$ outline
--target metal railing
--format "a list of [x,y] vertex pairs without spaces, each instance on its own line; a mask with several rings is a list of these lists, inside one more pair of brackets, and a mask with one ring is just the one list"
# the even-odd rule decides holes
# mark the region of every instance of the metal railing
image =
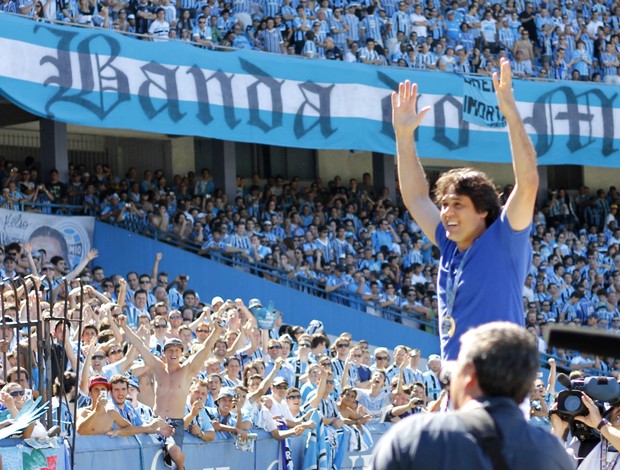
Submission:
[[2,206],[5,208],[22,212],[36,212],[44,214],[65,215],[95,215],[88,213],[88,209],[84,206],[80,205],[54,204],[55,203],[40,203],[21,200],[23,201],[11,202],[7,202]]
[[[47,429],[53,428],[55,422],[68,432],[60,434],[70,439],[71,462],[73,466],[76,439],[75,420],[77,413],[79,383],[81,371],[81,342],[83,323],[84,301],[84,286],[80,280],[76,280],[80,290],[80,300],[77,307],[77,313],[69,310],[68,296],[70,289],[69,281],[62,279],[56,290],[64,292],[61,309],[56,309],[57,294],[44,285],[52,286],[51,279],[39,278],[29,275],[3,279],[0,283],[0,333],[0,339],[5,340],[7,328],[14,331],[15,348],[14,352],[18,382],[25,369],[28,385],[49,405],[44,419]],[[73,403],[67,402],[65,391],[65,372],[68,359],[64,343],[73,328],[77,338],[75,398]],[[4,341],[2,348],[2,380],[8,381],[9,376],[8,372],[16,369],[8,367],[7,353],[12,347]],[[58,345],[54,341],[57,322],[62,322],[62,344]],[[63,422],[62,406],[73,409],[71,422]],[[51,404],[52,396],[56,396],[59,403],[55,416]],[[10,308],[16,308],[16,317],[14,321],[6,314]],[[43,310],[45,300],[49,305],[49,309]],[[56,382],[58,393],[54,395],[53,389]]]
[[[252,262],[241,256],[213,252],[208,254],[203,253],[200,255],[219,263],[236,267],[245,271],[293,289],[322,298],[367,314],[380,317],[437,335],[437,323],[425,321],[420,318],[401,309],[393,307],[382,308],[377,302],[366,302],[359,296],[340,289],[330,293],[326,292],[324,283],[304,278],[289,275],[275,266],[262,262]],[[131,232],[150,237],[158,241],[166,243],[194,253],[199,254],[201,246],[192,241],[180,237],[172,231],[162,231],[143,219],[128,218],[120,222],[113,217],[104,222]],[[12,209],[20,211],[31,210],[36,210],[43,213],[61,215],[93,215],[85,206],[26,202],[22,201],[12,204]]]
[[[402,309],[391,307],[384,308],[377,303],[364,301],[362,297],[342,290],[338,290],[328,293],[323,283],[309,279],[290,275],[277,267],[263,262],[251,262],[246,257],[215,252],[207,254],[203,253],[200,255],[219,263],[235,267],[242,270],[295,290],[319,297],[370,315],[376,316],[419,329],[423,329],[432,334],[437,334],[437,325],[433,322],[428,322],[409,314]],[[122,222],[107,221],[110,224],[138,234],[149,236],[154,239],[198,254],[201,246],[191,241],[183,238],[172,232],[159,230],[147,222],[132,220],[126,220]]]

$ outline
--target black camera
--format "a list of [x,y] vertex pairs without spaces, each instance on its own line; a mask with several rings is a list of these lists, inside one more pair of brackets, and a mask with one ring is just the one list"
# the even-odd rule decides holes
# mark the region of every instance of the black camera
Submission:
[[620,404],[620,385],[614,377],[588,377],[570,381],[565,374],[558,374],[558,381],[568,389],[559,392],[556,398],[557,406],[555,413],[563,420],[569,422],[571,434],[589,449],[593,445],[599,441],[598,432],[581,422],[573,418],[577,416],[585,416],[590,413],[582,400],[582,392],[592,398],[603,414],[604,410],[603,404],[607,402],[616,407]]
[[614,406],[620,404],[620,385],[616,379],[612,377],[588,377],[571,381],[567,390],[559,392],[556,399],[557,403],[557,413],[563,420],[568,421],[572,420],[576,416],[587,416],[588,410],[582,400],[582,391],[596,402],[601,403],[607,402]]

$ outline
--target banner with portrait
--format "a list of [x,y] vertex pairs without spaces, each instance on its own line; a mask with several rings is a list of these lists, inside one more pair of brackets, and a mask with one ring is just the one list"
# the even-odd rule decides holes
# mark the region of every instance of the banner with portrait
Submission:
[[4,209],[0,209],[0,245],[5,246],[10,243],[15,242],[22,244],[28,242],[32,245],[32,251],[44,250],[48,261],[55,256],[62,256],[71,268],[79,264],[91,248],[93,243],[94,223],[94,218],[86,216],[64,216],[48,215],[30,212],[21,212]]

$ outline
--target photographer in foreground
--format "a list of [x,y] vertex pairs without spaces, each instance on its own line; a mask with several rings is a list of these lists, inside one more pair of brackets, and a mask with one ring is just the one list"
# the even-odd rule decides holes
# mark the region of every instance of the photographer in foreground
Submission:
[[527,396],[539,368],[539,357],[534,338],[523,328],[508,322],[492,322],[467,331],[461,338],[460,352],[451,376],[450,396],[457,413],[424,413],[407,418],[395,424],[376,447],[372,468],[394,470],[415,468],[441,470],[459,470],[524,469],[566,470],[575,466],[556,437],[541,429],[528,424],[518,406]]
[[[616,449],[620,449],[620,406],[611,407],[603,416],[594,401],[586,394],[582,392],[582,401],[589,413],[585,416],[575,416],[574,419],[581,422],[600,433],[600,441],[585,457],[579,466],[579,470],[605,470],[620,469],[617,465],[620,461],[620,455]],[[555,413],[551,413],[552,433],[564,442],[568,434],[569,422],[563,420]],[[575,437],[568,447],[569,454],[577,455],[580,442]]]

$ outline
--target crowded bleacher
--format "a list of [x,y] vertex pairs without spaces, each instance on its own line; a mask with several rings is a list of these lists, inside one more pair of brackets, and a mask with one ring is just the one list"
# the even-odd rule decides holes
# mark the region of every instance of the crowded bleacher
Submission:
[[[440,409],[445,393],[439,375],[442,361],[410,344],[389,349],[343,332],[325,332],[320,316],[308,325],[289,325],[286,312],[273,311],[259,299],[222,299],[217,292],[196,292],[186,274],[161,271],[162,255],[154,256],[151,273],[114,273],[97,262],[97,251],[92,249],[77,267],[33,239],[28,243],[8,243],[1,248],[2,279],[31,275],[22,291],[6,283],[2,299],[3,312],[0,365],[3,369],[0,419],[11,420],[41,389],[35,341],[24,323],[40,314],[55,316],[50,329],[55,359],[50,376],[54,386],[52,434],[108,435],[163,434],[174,432],[169,423],[155,417],[154,365],[161,356],[195,368],[186,401],[183,431],[207,442],[217,440],[251,441],[257,428],[282,441],[314,433],[328,441],[329,461],[337,467],[345,452],[372,448],[371,425]],[[375,192],[369,173],[344,183],[338,175],[327,183],[280,178],[237,178],[237,198],[230,202],[206,168],[167,180],[161,170],[115,175],[107,165],[70,166],[70,181],[60,181],[58,171],[40,176],[31,157],[21,164],[1,162],[1,208],[50,214],[85,215],[193,251],[218,262],[238,266],[244,271],[376,316],[435,333],[437,252],[404,208],[398,196]],[[620,333],[618,294],[620,287],[620,230],[617,217],[620,197],[615,188],[592,192],[585,186],[576,191],[554,190],[534,215],[531,233],[533,252],[532,267],[523,290],[523,323],[538,340],[540,351],[550,357],[551,378],[556,370],[619,376],[620,364],[615,358],[590,356],[567,350],[549,349],[541,336],[547,325],[559,323]],[[533,424],[550,427],[548,412],[554,397],[553,382],[545,393],[537,386],[532,391]],[[45,437],[50,431],[37,420],[15,435]],[[512,188],[505,187],[501,196],[505,202]],[[172,451],[167,458],[178,463]]]
[[[17,168],[7,161],[2,170],[3,191],[0,200],[1,207],[47,213],[67,213],[93,215],[105,222],[158,238],[223,262],[245,265],[250,272],[275,282],[313,287],[312,293],[336,302],[421,329],[436,322],[436,298],[437,252],[405,209],[399,197],[376,193],[368,173],[345,184],[338,175],[324,186],[320,180],[305,182],[296,177],[287,182],[279,175],[262,181],[256,174],[247,181],[242,177],[237,177],[237,196],[233,202],[216,186],[208,169],[177,176],[168,184],[162,170],[146,171],[140,177],[133,167],[123,176],[113,174],[107,165],[96,165],[91,175],[84,166],[72,167],[70,181],[63,184],[54,170],[47,179],[39,176],[34,168]],[[524,324],[540,327],[556,322],[588,326],[617,331],[620,326],[616,292],[620,287],[620,230],[617,219],[620,196],[614,187],[594,193],[587,186],[574,191],[552,190],[545,204],[537,210],[533,220],[531,238],[533,249],[532,267],[523,290]],[[4,268],[3,274],[31,272],[21,249],[18,268]],[[512,188],[503,187],[502,200],[506,200]],[[37,273],[42,270],[41,257],[35,257]],[[151,294],[146,308],[153,310],[155,300]],[[117,300],[118,283],[114,282],[113,300]],[[12,263],[10,253],[5,253],[4,262]],[[177,308],[182,304],[177,301],[170,306]],[[103,292],[100,278],[97,288]]]
[[620,43],[618,39],[620,20],[617,2],[598,0],[591,2],[567,0],[559,2],[520,1],[496,2],[431,1],[421,2],[387,0],[382,2],[347,2],[323,0],[239,0],[228,2],[183,0],[101,1],[6,0],[0,3],[0,11],[24,15],[38,21],[50,21],[113,30],[156,42],[175,40],[210,49],[246,49],[302,56],[307,58],[335,60],[437,71],[490,75],[497,71],[501,58],[509,58],[515,77],[618,83]]

